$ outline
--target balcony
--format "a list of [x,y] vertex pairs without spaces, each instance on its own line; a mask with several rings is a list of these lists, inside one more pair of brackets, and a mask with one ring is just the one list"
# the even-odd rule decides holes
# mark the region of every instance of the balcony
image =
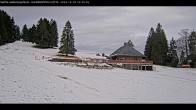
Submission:
[[108,60],[107,63],[111,64],[116,63],[129,64],[151,64],[152,66],[153,62],[154,61],[146,60],[141,60],[143,61],[139,60]]

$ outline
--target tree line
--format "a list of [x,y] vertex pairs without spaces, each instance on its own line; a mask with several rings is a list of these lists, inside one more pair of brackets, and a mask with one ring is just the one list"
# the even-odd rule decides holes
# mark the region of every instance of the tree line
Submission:
[[[24,42],[31,42],[37,44],[37,47],[44,48],[49,48],[58,47],[58,32],[56,20],[52,19],[50,21],[45,18],[40,18],[36,25],[34,23],[29,29],[26,24],[23,26],[21,34],[19,26],[15,25],[14,18],[9,16],[5,11],[1,10],[0,11],[0,45],[3,45],[7,43],[11,43],[17,40],[21,40]],[[74,42],[74,36],[71,23],[69,22],[71,21],[67,21],[63,30],[60,43],[59,53],[66,54],[68,57],[68,54],[74,55],[77,50],[75,49]]]
[[[145,55],[147,60],[152,60],[154,64],[168,66],[177,67],[177,64],[181,63],[182,64],[191,64],[192,68],[196,66],[196,31],[192,31],[189,35],[186,30],[181,31],[181,35],[186,37],[187,38],[186,45],[186,51],[182,50],[180,58],[178,58],[176,48],[177,48],[175,39],[173,38],[171,39],[168,46],[168,43],[165,32],[160,23],[158,23],[156,29],[152,27],[151,28],[146,42],[144,54]],[[11,43],[17,40],[23,39],[22,40],[22,41],[27,42],[31,42],[37,44],[38,47],[45,48],[49,48],[58,47],[58,32],[56,20],[52,19],[50,21],[45,18],[40,18],[40,19],[35,26],[34,23],[29,29],[26,24],[22,27],[22,31],[20,34],[20,30],[19,26],[15,25],[14,18],[9,16],[5,11],[1,10],[0,11],[0,45],[3,45],[7,43]],[[59,52],[59,53],[66,54],[66,55],[70,54],[74,55],[77,50],[75,49],[74,42],[74,35],[70,21],[66,21],[61,37]],[[189,49],[189,53],[187,53],[187,48]]]
[[[26,24],[24,25],[22,30],[21,37],[23,41],[28,42],[36,43],[38,47],[45,48],[49,48],[58,47],[58,33],[57,24],[55,20],[51,19],[50,21],[45,18],[41,18],[36,25],[32,24],[34,25],[28,29]],[[69,54],[74,55],[77,50],[75,49],[74,42],[74,34],[72,28],[72,26],[69,20],[65,23],[65,26],[62,33],[61,38],[59,50],[59,53],[65,54],[67,57]]]
[[51,19],[50,21],[45,18],[40,18],[40,19],[37,24],[37,25],[32,24],[34,25],[32,27],[28,28],[26,24],[23,26],[21,34],[21,39],[26,42],[29,42],[36,43],[38,47],[45,48],[49,48],[58,47],[58,33],[57,24],[55,20]]
[[181,50],[180,58],[180,62],[183,64],[189,64],[193,67],[196,67],[196,32],[194,31],[188,32],[188,29],[182,29],[181,32],[181,36],[184,37],[185,37],[185,51],[183,50]]
[[22,39],[22,41],[36,43],[39,47],[46,48],[54,47],[58,47],[58,35],[57,24],[55,20],[51,19],[50,21],[45,18],[43,20],[42,18],[38,21],[37,25],[32,24],[34,25],[32,27],[28,28],[26,24],[23,26],[21,34],[19,26],[15,25],[14,18],[8,15],[4,10],[0,10],[0,45],[3,45],[7,43],[13,43],[14,41]]
[[8,15],[5,11],[1,10],[0,11],[0,45],[3,45],[7,43],[11,43],[15,41],[20,39],[20,31],[19,26],[15,25],[14,18]]
[[[190,54],[187,55],[187,57],[185,57],[185,52],[182,50],[180,58],[178,58],[177,51],[176,52],[177,47],[176,42],[172,36],[172,38],[169,43],[169,45],[163,28],[162,27],[162,26],[159,22],[155,30],[154,29],[152,26],[149,33],[147,39],[145,47],[144,54],[146,56],[146,60],[152,60],[154,64],[166,66],[177,67],[178,64],[191,64],[191,65],[193,68],[196,64],[196,34],[193,30],[190,35],[191,36],[187,36],[188,40],[188,44],[187,44],[190,51]],[[187,62],[190,61],[192,62]]]

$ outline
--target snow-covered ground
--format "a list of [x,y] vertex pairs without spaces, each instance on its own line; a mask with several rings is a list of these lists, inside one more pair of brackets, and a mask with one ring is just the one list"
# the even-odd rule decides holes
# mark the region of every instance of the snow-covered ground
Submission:
[[0,103],[196,103],[196,69],[172,68],[168,67],[156,66],[156,71],[146,71],[128,70],[117,68],[110,70],[88,69],[84,68],[61,65],[55,62],[50,62],[46,60],[42,60],[42,56],[48,57],[57,54],[58,50],[56,49],[41,49],[33,48],[31,43],[26,43],[18,41],[13,43],[2,46],[0,46]]

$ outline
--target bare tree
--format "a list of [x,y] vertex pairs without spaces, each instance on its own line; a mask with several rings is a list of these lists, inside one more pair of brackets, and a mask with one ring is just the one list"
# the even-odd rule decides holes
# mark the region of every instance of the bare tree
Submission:
[[186,51],[185,49],[186,55],[186,59],[188,55],[188,48],[189,42],[188,38],[190,34],[189,31],[189,29],[183,29],[181,30],[180,31],[178,34],[183,37],[185,38],[185,47]]

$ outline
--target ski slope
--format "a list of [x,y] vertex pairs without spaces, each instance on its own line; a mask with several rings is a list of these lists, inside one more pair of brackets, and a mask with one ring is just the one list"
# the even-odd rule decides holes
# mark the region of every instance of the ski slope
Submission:
[[[55,62],[50,62],[45,59],[42,59],[43,56],[48,57],[56,55],[59,49],[39,49],[32,47],[34,44],[18,41],[0,47],[0,103],[196,103],[196,69],[175,68],[159,66],[155,65],[156,69],[155,71],[128,70],[117,68],[110,70],[88,69],[84,68],[61,65]],[[82,55],[82,57],[85,57],[85,53],[78,53],[75,55]]]

